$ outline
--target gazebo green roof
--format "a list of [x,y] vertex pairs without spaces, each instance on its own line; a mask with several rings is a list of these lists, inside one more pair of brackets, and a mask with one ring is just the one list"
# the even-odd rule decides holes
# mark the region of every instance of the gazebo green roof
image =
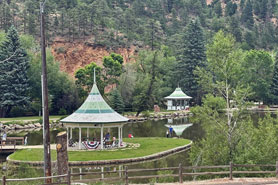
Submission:
[[119,114],[112,109],[105,101],[101,95],[95,82],[89,94],[89,95],[85,101],[79,108],[79,109],[67,117],[61,120],[62,123],[78,123],[76,124],[83,123],[103,124],[106,123],[114,123],[127,122],[129,119]]
[[177,87],[179,88],[176,88],[174,92],[170,95],[164,98],[167,99],[189,99],[193,98],[189,96],[184,93],[181,89],[182,88]]

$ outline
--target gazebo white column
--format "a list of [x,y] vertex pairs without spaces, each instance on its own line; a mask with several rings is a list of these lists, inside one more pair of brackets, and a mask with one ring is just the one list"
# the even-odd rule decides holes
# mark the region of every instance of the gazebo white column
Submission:
[[67,147],[69,147],[69,128],[67,126]]
[[121,131],[120,126],[118,126],[118,139],[119,143],[118,141],[118,147],[120,147],[120,143]]
[[81,148],[81,127],[79,127],[79,151]]
[[72,139],[72,128],[70,128],[70,139]]
[[101,149],[103,149],[103,124],[101,124]]
[[122,131],[122,127],[121,125],[121,129],[120,134],[121,132],[120,140],[120,144],[121,144],[123,140],[122,137],[123,139]]

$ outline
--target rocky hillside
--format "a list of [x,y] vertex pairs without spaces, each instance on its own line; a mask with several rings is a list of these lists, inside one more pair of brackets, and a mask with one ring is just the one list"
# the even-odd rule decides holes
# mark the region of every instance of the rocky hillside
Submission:
[[135,46],[133,46],[126,48],[119,48],[115,50],[107,50],[106,48],[98,46],[99,47],[90,46],[88,43],[84,42],[73,42],[73,43],[62,41],[57,41],[52,44],[51,48],[52,52],[55,57],[56,60],[60,62],[60,66],[61,70],[66,72],[70,74],[72,76],[74,76],[74,72],[78,69],[87,65],[92,62],[95,62],[96,64],[101,66],[103,57],[106,56],[110,55],[110,53],[114,52],[122,55],[124,59],[124,63],[128,63],[129,62],[134,61],[134,56],[136,55],[137,51]]

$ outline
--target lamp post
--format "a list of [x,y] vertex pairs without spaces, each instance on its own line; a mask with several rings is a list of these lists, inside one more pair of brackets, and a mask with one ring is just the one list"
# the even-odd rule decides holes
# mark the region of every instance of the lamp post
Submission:
[[[41,39],[41,45],[42,65],[42,99],[43,119],[43,134],[44,154],[44,173],[45,177],[50,176],[51,176],[51,163],[50,140],[49,125],[49,121],[48,100],[48,93],[47,76],[46,55],[45,40],[44,19],[44,8],[46,1],[46,0],[42,3],[40,3],[40,15],[41,21],[40,19]],[[45,183],[51,183],[52,180],[50,178],[45,180]]]

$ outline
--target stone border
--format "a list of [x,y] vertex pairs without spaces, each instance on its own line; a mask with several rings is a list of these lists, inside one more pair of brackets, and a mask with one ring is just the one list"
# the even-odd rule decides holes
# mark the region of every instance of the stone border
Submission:
[[[88,161],[73,161],[69,162],[69,166],[85,166],[92,165],[96,166],[101,165],[113,165],[131,163],[144,161],[156,159],[175,153],[180,152],[184,150],[190,149],[192,144],[192,140],[189,144],[179,147],[174,148],[166,151],[161,152],[146,156],[140,157],[123,159],[109,160]],[[27,164],[33,166],[43,166],[45,162],[41,161],[27,161],[13,160],[9,159],[9,155],[6,160],[10,164],[18,165],[23,164]],[[51,163],[53,164],[51,165],[56,165],[56,161]]]

